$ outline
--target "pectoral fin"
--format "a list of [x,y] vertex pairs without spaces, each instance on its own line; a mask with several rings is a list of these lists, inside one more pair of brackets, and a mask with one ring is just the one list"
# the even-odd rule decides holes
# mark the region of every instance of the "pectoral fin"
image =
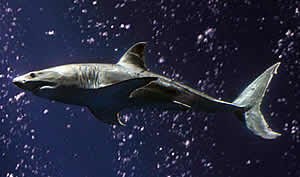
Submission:
[[111,125],[126,126],[126,124],[121,121],[119,115],[119,113],[115,111],[102,111],[94,110],[90,108],[89,107],[90,112],[99,120],[107,124]]
[[121,97],[126,96],[127,99],[131,92],[139,88],[144,86],[157,79],[156,77],[144,77],[142,78],[138,78],[127,80],[122,81],[118,83],[104,87],[96,89],[85,89],[85,93],[86,92],[92,93],[95,97],[99,93],[100,93],[104,95],[111,95],[112,92],[114,96],[118,97],[118,99]]

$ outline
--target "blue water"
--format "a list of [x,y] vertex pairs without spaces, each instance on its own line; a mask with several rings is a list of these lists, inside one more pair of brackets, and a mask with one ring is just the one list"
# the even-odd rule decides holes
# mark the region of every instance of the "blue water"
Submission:
[[[300,177],[299,145],[300,141],[299,120],[300,93],[299,89],[300,49],[299,41],[300,37],[300,2],[291,0],[268,2],[250,0],[238,1],[212,0],[208,1],[174,0],[151,1],[125,0],[106,1],[94,0],[75,0],[71,1],[51,0],[12,1],[2,0],[0,4],[0,164],[0,176],[11,177],[23,176],[84,177],[113,177],[117,176],[156,177],[191,177]],[[84,108],[52,102],[35,96],[14,86],[10,80],[15,77],[33,70],[38,70],[62,64],[94,62],[105,63],[115,63],[130,46],[139,41],[147,41],[146,63],[151,71],[170,77],[217,98],[231,101],[257,76],[267,68],[280,60],[282,64],[272,82],[262,105],[262,110],[271,128],[283,134],[280,138],[273,140],[264,140],[252,134],[230,113],[218,113],[214,114],[202,113],[164,112],[153,109],[129,110],[121,111],[121,117],[129,126],[118,128],[109,126],[98,121]]]

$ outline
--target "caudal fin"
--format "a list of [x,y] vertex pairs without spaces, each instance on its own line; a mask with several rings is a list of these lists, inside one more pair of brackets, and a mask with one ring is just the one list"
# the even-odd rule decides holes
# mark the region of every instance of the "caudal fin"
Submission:
[[252,82],[238,97],[239,98],[235,99],[233,103],[240,106],[245,108],[245,110],[236,114],[241,117],[243,121],[245,121],[247,128],[253,132],[253,133],[266,139],[274,139],[281,135],[282,134],[272,131],[272,130],[269,126],[264,118],[264,117],[260,110],[260,106],[266,91],[271,80],[274,74],[277,74],[277,70],[280,64],[280,61],[269,68]]

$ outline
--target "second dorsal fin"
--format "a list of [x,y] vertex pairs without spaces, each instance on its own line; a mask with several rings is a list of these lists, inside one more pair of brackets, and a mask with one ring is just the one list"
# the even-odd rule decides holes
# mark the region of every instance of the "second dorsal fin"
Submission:
[[146,68],[145,60],[144,49],[145,51],[146,42],[139,42],[134,45],[129,49],[128,50],[121,58],[117,64],[130,67],[136,67],[144,70],[148,70],[147,66]]

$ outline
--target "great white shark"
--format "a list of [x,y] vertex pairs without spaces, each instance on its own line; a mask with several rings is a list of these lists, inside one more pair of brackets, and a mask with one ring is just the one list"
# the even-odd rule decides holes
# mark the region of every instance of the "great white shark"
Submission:
[[150,72],[145,63],[145,56],[144,51],[146,44],[145,42],[139,42],[130,48],[120,59],[116,64],[85,63],[83,64],[71,64],[63,65],[37,71],[33,71],[17,77],[13,79],[13,83],[20,88],[26,90],[30,91],[35,95],[48,99],[68,104],[78,105],[87,107],[97,119],[108,124],[117,125],[124,125],[119,118],[119,112],[124,109],[133,107],[137,108],[145,106],[156,106],[160,109],[203,112],[232,112],[236,115],[238,119],[245,123],[246,127],[256,135],[266,139],[273,139],[281,135],[270,128],[260,110],[260,105],[271,80],[273,76],[277,72],[280,62],[275,64],[267,69],[242,91],[240,95],[232,102],[224,101],[214,98],[164,76]]

